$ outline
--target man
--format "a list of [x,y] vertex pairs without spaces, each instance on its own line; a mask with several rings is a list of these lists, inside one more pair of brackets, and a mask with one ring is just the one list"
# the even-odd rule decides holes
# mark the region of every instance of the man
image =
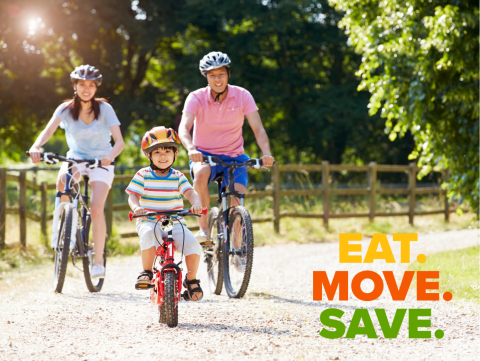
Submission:
[[[274,160],[270,151],[269,140],[258,112],[258,108],[251,94],[241,87],[229,85],[231,61],[227,55],[220,52],[210,52],[200,62],[200,72],[207,78],[208,86],[190,93],[185,102],[182,119],[179,128],[179,136],[190,157],[190,168],[194,188],[199,195],[203,207],[208,207],[210,200],[208,185],[218,174],[224,172],[223,167],[218,165],[213,168],[203,162],[203,155],[215,155],[227,162],[232,161],[244,162],[250,158],[244,154],[242,131],[245,115],[255,135],[257,143],[263,154],[262,158],[264,166],[273,166]],[[237,168],[235,172],[235,190],[241,193],[246,193],[248,176],[245,168]],[[199,220],[200,230],[195,236],[200,243],[209,242],[209,233],[206,216],[202,216]],[[193,142],[189,132],[194,124]],[[231,206],[239,205],[239,201],[235,199]],[[226,176],[224,181],[226,185]]]

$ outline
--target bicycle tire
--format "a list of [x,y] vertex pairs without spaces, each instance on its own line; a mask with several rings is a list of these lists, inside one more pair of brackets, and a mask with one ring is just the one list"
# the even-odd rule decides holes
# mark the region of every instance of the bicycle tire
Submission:
[[177,289],[177,273],[170,271],[163,274],[165,275],[164,284],[165,290],[163,307],[165,307],[166,318],[166,322],[169,327],[176,327],[178,324],[178,305],[179,297]]
[[70,243],[73,219],[73,206],[70,204],[66,204],[62,211],[61,222],[57,239],[57,246],[55,250],[54,284],[54,293],[61,293],[64,285],[70,249]]
[[223,218],[219,214],[219,210],[217,207],[213,207],[209,212],[208,217],[208,227],[210,231],[210,237],[215,243],[212,250],[214,255],[207,255],[207,270],[210,290],[212,294],[220,295],[223,287],[223,264],[222,251],[223,239],[222,234],[223,224],[221,223]]
[[[93,263],[95,253],[93,244],[90,240],[90,234],[91,218],[88,214],[85,225],[85,242],[84,242],[87,255],[82,259],[83,263],[83,269],[84,277],[87,287],[90,292],[100,292],[103,286],[104,282],[104,278],[96,278],[92,279],[90,271],[91,264],[90,257],[91,257]],[[103,264],[106,271],[106,253],[105,251],[106,247],[106,243],[105,243],[103,255]]]
[[164,324],[168,323],[167,322],[166,311],[165,303],[164,303],[160,306],[158,306],[159,314],[159,323]]
[[[236,220],[240,218],[242,230],[242,238],[240,247],[236,252],[241,254],[232,254],[232,251],[227,252],[227,243],[223,243],[223,273],[225,288],[230,298],[242,298],[245,294],[249,283],[253,265],[254,241],[252,224],[250,215],[247,208],[240,206],[234,208],[229,217],[228,230],[230,233],[230,243],[234,244],[234,224]],[[241,267],[235,266],[237,261],[241,263]],[[235,273],[235,280],[232,282],[234,271]],[[242,268],[243,272],[238,271],[238,268]],[[230,250],[234,247],[228,247]],[[233,257],[237,256],[237,260]]]

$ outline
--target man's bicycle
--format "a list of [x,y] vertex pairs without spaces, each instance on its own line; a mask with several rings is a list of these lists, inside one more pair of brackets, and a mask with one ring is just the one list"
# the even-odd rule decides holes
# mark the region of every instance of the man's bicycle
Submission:
[[[178,324],[178,303],[181,297],[182,283],[182,269],[180,266],[183,260],[183,253],[180,261],[177,265],[174,260],[174,254],[175,250],[173,236],[173,223],[178,216],[196,216],[200,218],[201,214],[190,213],[188,209],[169,211],[148,212],[139,216],[129,211],[129,216],[130,222],[135,218],[151,217],[155,216],[161,224],[162,229],[167,233],[167,237],[163,239],[163,243],[157,240],[159,247],[157,248],[153,268],[154,277],[152,281],[150,298],[152,303],[158,306],[160,323],[165,323],[170,327],[176,327]],[[207,215],[207,207],[201,213]],[[155,237],[157,233],[154,231]]]
[[[94,245],[90,236],[91,220],[89,205],[89,176],[83,175],[84,185],[84,191],[82,195],[79,183],[75,183],[72,171],[75,164],[86,163],[90,169],[100,168],[108,170],[100,166],[100,161],[97,159],[74,159],[62,157],[55,154],[47,153],[41,153],[41,160],[48,164],[57,164],[57,161],[68,162],[68,171],[66,175],[64,192],[57,191],[56,196],[52,230],[52,242],[54,243],[55,257],[54,280],[53,284],[55,293],[61,293],[64,284],[69,255],[71,255],[73,266],[83,272],[87,287],[90,292],[99,292],[103,286],[104,278],[91,278],[91,269],[95,255]],[[59,198],[63,195],[68,196],[70,202],[61,202]],[[104,247],[103,256],[103,266],[106,267],[106,247]],[[83,269],[78,268],[76,264],[79,258],[82,259]],[[79,217],[78,208],[79,202],[81,206],[81,217]],[[116,164],[113,161],[111,165]]]
[[[204,156],[205,163],[211,166],[218,164],[228,168],[227,176],[228,182],[225,190],[221,188],[224,175],[218,176],[215,180],[218,186],[218,201],[219,207],[214,207],[210,209],[208,217],[208,227],[213,244],[204,250],[207,267],[210,289],[212,293],[219,295],[222,290],[223,282],[227,293],[230,298],[240,298],[245,295],[250,279],[253,262],[254,238],[251,217],[244,204],[245,194],[238,193],[234,188],[234,170],[245,166],[257,169],[263,168],[269,170],[267,167],[263,167],[262,159],[250,159],[243,163],[231,162],[225,162],[214,156]],[[239,198],[240,206],[232,207],[232,197]]]

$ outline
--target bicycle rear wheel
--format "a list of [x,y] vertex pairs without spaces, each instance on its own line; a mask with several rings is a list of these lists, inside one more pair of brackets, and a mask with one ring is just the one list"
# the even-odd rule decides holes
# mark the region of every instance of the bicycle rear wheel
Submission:
[[[91,217],[88,214],[87,217],[85,227],[85,248],[87,255],[86,257],[83,257],[83,266],[84,276],[87,287],[90,292],[98,292],[102,289],[104,282],[104,278],[91,278],[91,269],[95,255],[95,251],[94,247],[93,242],[90,238]],[[105,244],[103,254],[103,265],[106,270],[106,242]]]
[[53,286],[56,293],[61,293],[62,291],[65,279],[70,249],[70,241],[73,224],[73,214],[74,210],[72,204],[66,204],[63,209],[61,217],[59,232],[57,238],[57,246],[55,249],[55,261]]
[[232,211],[229,218],[229,242],[224,243],[223,252],[223,273],[225,286],[227,293],[230,298],[240,298],[244,296],[248,287],[252,270],[254,245],[253,231],[251,218],[247,209],[241,206],[237,206]]
[[165,275],[164,284],[165,290],[163,307],[165,308],[166,322],[169,327],[176,327],[178,324],[178,305],[179,297],[177,285],[177,273],[170,271],[163,274]]
[[223,245],[223,219],[221,215],[219,215],[219,210],[217,207],[213,207],[208,214],[208,227],[210,231],[210,236],[214,243],[213,247],[205,251],[210,291],[215,294],[220,295],[223,285],[223,279],[222,254],[221,250]]

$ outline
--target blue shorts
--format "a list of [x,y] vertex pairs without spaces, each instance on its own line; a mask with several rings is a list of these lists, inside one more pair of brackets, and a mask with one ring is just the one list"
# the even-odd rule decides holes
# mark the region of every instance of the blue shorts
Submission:
[[[225,167],[219,164],[215,166],[211,166],[211,173],[209,183],[217,177],[223,174],[224,178],[222,183],[222,187],[227,185],[228,181],[228,167]],[[236,168],[234,171],[234,175],[235,183],[242,184],[247,189],[248,179],[247,167],[245,166],[240,168]],[[218,155],[199,150],[204,156],[215,156],[226,162],[236,161],[239,162],[244,162],[250,159],[247,155],[243,154],[236,157],[232,157],[224,155]],[[190,173],[192,177],[192,181],[194,179],[193,168],[196,163],[190,161]]]

